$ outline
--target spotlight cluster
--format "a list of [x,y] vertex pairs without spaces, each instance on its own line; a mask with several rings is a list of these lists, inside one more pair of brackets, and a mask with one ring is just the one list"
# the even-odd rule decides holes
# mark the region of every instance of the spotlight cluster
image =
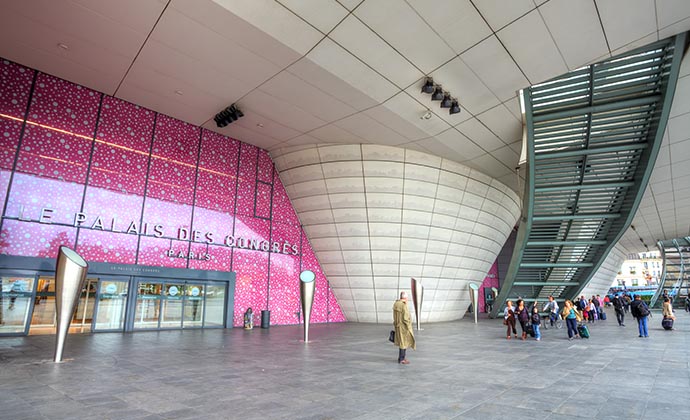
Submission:
[[237,108],[235,104],[232,104],[214,116],[214,120],[219,128],[225,127],[226,126],[239,118],[245,115]]
[[441,101],[440,106],[442,108],[448,108],[450,115],[456,114],[461,112],[457,99],[451,97],[450,93],[443,90],[441,85],[435,84],[432,78],[427,78],[427,79],[422,87],[421,92],[424,93],[431,94],[431,101]]

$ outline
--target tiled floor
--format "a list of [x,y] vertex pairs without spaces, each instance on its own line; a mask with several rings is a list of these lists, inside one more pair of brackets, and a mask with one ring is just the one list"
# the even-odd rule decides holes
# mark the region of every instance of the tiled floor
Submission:
[[635,320],[628,319],[627,328],[617,326],[611,310],[608,321],[590,327],[592,339],[568,341],[565,330],[545,330],[543,341],[506,340],[500,320],[481,320],[476,326],[469,318],[458,322],[426,325],[417,334],[418,352],[408,351],[409,366],[396,364],[397,349],[387,341],[388,325],[347,324],[316,325],[310,330],[311,344],[300,343],[300,327],[272,327],[268,330],[208,330],[69,336],[65,351],[66,363],[52,364],[54,336],[0,338],[0,419],[159,419],[163,418],[226,419],[498,419],[649,418],[669,420],[690,418],[690,314],[679,312],[675,331],[661,330],[659,313],[651,321],[650,339],[638,338]]

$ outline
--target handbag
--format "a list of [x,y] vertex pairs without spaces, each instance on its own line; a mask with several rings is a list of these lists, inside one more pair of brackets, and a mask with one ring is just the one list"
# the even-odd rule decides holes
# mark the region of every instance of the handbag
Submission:
[[395,330],[391,330],[389,334],[389,338],[387,339],[391,342],[394,343],[395,339]]
[[508,323],[507,319],[504,319],[503,321],[503,325],[508,325]]

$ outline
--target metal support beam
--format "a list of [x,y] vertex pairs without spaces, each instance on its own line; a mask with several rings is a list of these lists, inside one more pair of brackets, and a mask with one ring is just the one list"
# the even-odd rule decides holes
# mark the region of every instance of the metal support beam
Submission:
[[543,263],[520,263],[520,268],[583,268],[592,267],[592,263],[581,262],[573,263]]
[[551,281],[547,282],[514,282],[512,286],[536,286],[540,287],[547,286],[562,287],[579,286],[579,282],[564,282]]
[[626,181],[622,182],[614,182],[608,183],[606,182],[596,183],[561,185],[541,187],[535,187],[535,191],[538,193],[547,192],[572,191],[573,190],[597,190],[601,189],[614,188],[631,187],[635,185],[635,183],[631,181]]

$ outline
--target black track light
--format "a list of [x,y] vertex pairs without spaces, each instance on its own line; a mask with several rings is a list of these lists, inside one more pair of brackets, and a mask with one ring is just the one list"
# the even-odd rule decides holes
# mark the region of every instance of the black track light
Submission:
[[434,83],[432,78],[427,78],[426,81],[421,90],[421,93],[431,94],[434,90]]
[[214,116],[214,120],[219,128],[224,127],[240,118],[244,116],[240,109],[237,108],[235,104],[232,104]]
[[431,98],[434,101],[439,101],[443,99],[444,95],[444,93],[441,87],[442,86],[436,86]]
[[441,108],[450,108],[452,104],[452,100],[450,95],[449,93],[445,93],[442,101],[440,105]]
[[449,112],[450,115],[456,114],[461,112],[461,108],[460,108],[457,100],[453,100]]

